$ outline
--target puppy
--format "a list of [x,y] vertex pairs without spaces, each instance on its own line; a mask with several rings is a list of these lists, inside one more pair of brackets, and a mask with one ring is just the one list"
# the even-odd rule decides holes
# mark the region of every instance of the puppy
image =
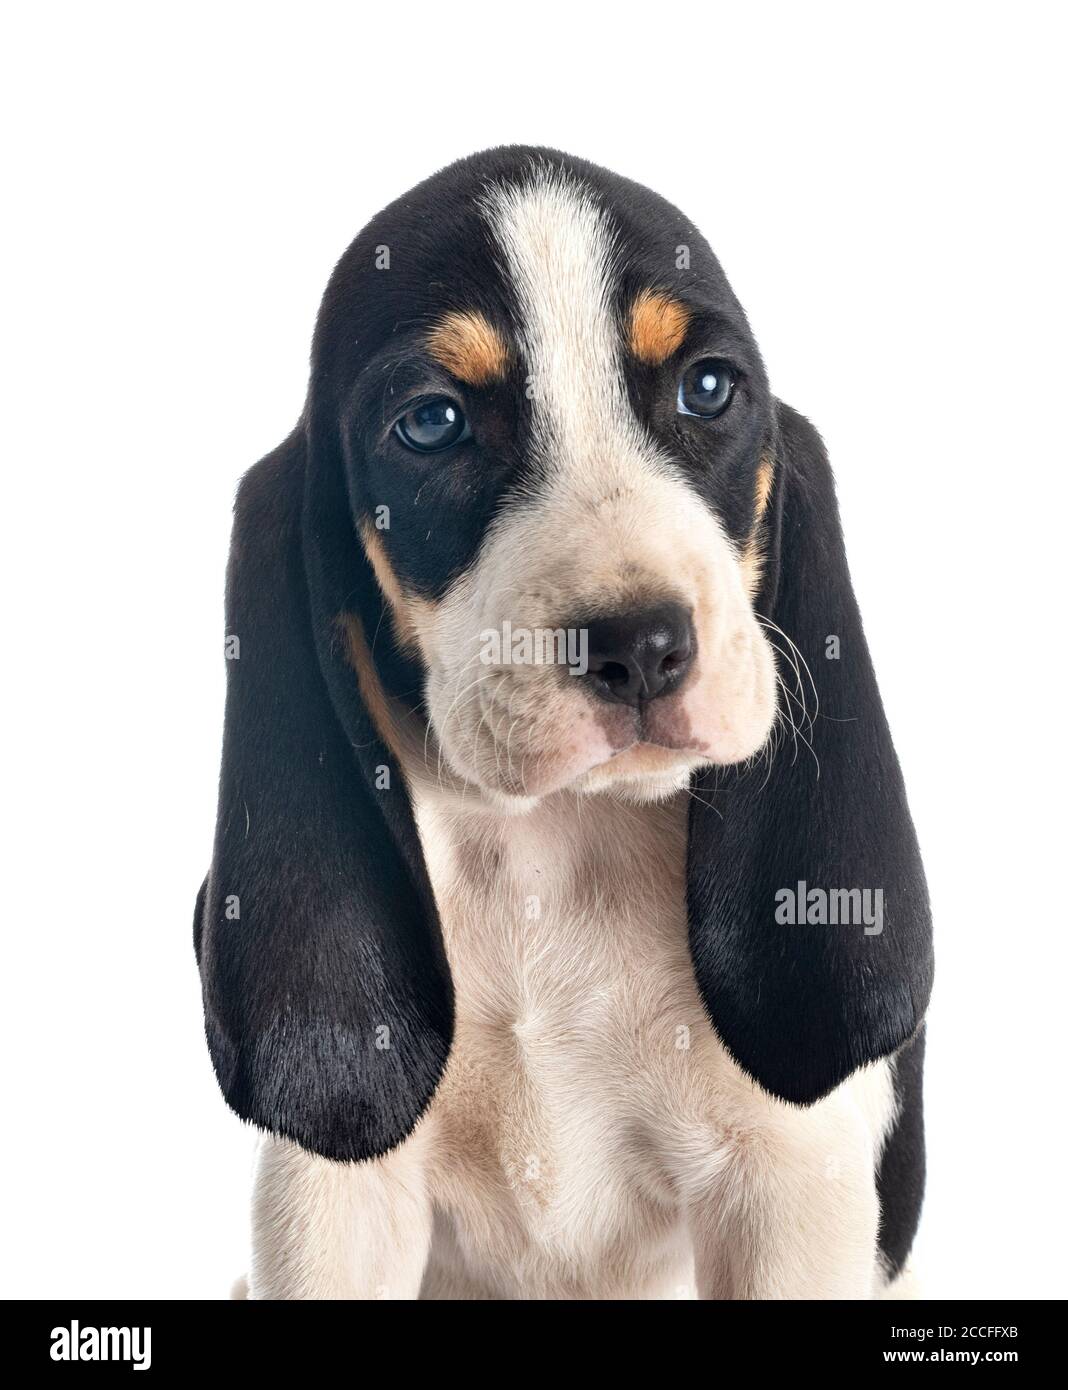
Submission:
[[306,410],[290,438],[246,475],[238,496],[228,583],[228,693],[216,845],[195,918],[208,1042],[223,1094],[236,1113],[261,1128],[249,1294],[256,1298],[861,1298],[899,1292],[923,1196],[922,1025],[933,972],[923,871],[847,568],[830,470],[815,429],[772,396],[746,318],[700,233],[662,198],[590,164],[551,151],[510,147],[473,156],[434,176],[376,216],[338,263],[317,321]]

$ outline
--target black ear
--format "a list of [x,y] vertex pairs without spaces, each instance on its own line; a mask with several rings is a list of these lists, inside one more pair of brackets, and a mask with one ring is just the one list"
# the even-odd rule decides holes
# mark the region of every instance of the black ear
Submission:
[[[225,1098],[240,1116],[330,1158],[352,1160],[378,1155],[404,1139],[427,1104],[444,1068],[452,1033],[452,988],[404,781],[359,695],[356,677],[341,656],[337,625],[340,603],[356,611],[372,580],[356,536],[342,482],[335,476],[324,497],[309,483],[304,433],[300,431],[246,476],[238,494],[228,579],[228,685],[218,819],[213,859],[197,933],[209,1048]],[[326,570],[346,588],[339,598],[327,583]]]
[[[765,1089],[786,1100],[811,1104],[857,1068],[892,1053],[917,1030],[929,999],[933,969],[928,897],[916,839],[846,563],[832,475],[820,438],[807,420],[780,405],[765,590],[756,607],[792,640],[812,673],[820,704],[810,732],[796,704],[792,715],[812,747],[780,735],[767,777],[763,765],[727,774],[703,773],[695,781],[691,811],[688,883],[691,952],[699,985],[714,1026],[731,1054]],[[814,890],[868,890],[869,897],[822,909],[818,892],[790,926],[790,908]],[[788,646],[773,629],[768,635],[788,654],[779,664],[787,689],[795,685]],[[863,917],[866,906],[871,925],[812,923],[812,916]]]

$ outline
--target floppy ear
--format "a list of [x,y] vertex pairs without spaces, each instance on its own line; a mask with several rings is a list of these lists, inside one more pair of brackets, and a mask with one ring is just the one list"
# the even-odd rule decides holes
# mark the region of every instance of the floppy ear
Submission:
[[[916,838],[851,584],[829,464],[817,433],[803,417],[780,405],[765,591],[756,607],[792,639],[811,671],[820,704],[810,733],[794,706],[794,718],[812,745],[811,754],[799,738],[796,757],[788,729],[774,754],[766,781],[763,766],[716,777],[714,770],[698,775],[691,809],[688,884],[691,949],[697,980],[714,1026],[731,1054],[765,1089],[790,1102],[814,1103],[860,1066],[893,1053],[919,1027],[929,998],[933,968],[928,898]],[[869,925],[812,924],[781,919],[813,889],[868,889]],[[794,683],[789,665],[779,662],[787,687]],[[773,630],[771,640],[789,650]]]
[[430,1098],[446,1062],[452,1032],[452,988],[404,781],[359,695],[355,673],[345,665],[336,624],[342,605],[357,610],[377,592],[355,533],[340,471],[312,478],[302,429],[251,471],[238,492],[227,589],[228,685],[218,819],[213,860],[197,930],[209,1048],[224,1096],[239,1116],[332,1159],[362,1159],[382,1153],[406,1137]]

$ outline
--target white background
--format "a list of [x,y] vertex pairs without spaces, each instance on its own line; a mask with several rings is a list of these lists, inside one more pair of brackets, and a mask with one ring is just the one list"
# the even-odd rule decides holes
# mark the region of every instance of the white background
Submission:
[[222,587],[232,496],[238,475],[287,434],[301,408],[313,315],[334,260],[373,212],[443,163],[487,145],[516,141],[556,145],[656,187],[704,229],[749,313],[776,391],[819,424],[837,472],[855,581],[907,779],[936,907],[939,973],[928,1046],[929,1192],[916,1263],[931,1296],[1065,1296],[1064,1145],[1065,966],[1060,678],[1065,356],[1063,40],[1050,5],[439,4],[37,5],[4,22],[3,437],[7,863],[2,981],[4,1292],[11,1296],[222,1296],[245,1266],[252,1135],[224,1109],[203,1045],[190,916],[211,847],[223,696]]

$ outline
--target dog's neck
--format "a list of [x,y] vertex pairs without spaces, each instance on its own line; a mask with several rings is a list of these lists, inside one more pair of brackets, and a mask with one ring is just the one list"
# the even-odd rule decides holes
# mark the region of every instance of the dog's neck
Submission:
[[688,797],[684,791],[660,803],[636,804],[609,794],[582,795],[562,790],[520,814],[509,814],[480,800],[441,794],[423,787],[415,789],[416,814],[428,870],[448,936],[475,918],[565,930],[577,925],[594,930],[625,917],[679,918],[683,906]]

